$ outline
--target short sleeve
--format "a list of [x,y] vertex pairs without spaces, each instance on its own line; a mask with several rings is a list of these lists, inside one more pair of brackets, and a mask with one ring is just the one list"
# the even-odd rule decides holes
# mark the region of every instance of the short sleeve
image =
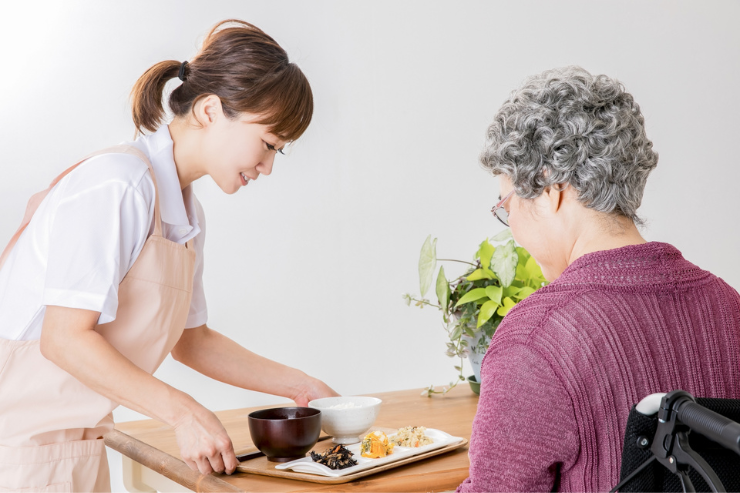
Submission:
[[144,178],[148,173],[147,165],[132,155],[110,154],[90,159],[59,183],[60,190],[56,209],[50,225],[48,262],[42,300],[42,304],[90,310],[100,312],[99,324],[115,321],[118,305],[118,286],[140,253],[149,233],[153,212],[153,183]]
[[186,329],[199,327],[207,323],[208,318],[206,301],[203,283],[204,257],[204,248],[206,229],[204,211],[199,201],[195,198],[195,205],[199,226],[201,231],[193,238],[194,247],[196,254],[196,262],[194,272],[193,289],[190,307],[185,327]]
[[527,346],[516,344],[487,354],[483,364],[481,394],[473,427],[469,450],[470,464],[469,477],[458,488],[457,492],[490,491],[552,491],[560,467],[572,465],[576,460],[579,448],[577,427],[568,394],[546,360],[537,352]]

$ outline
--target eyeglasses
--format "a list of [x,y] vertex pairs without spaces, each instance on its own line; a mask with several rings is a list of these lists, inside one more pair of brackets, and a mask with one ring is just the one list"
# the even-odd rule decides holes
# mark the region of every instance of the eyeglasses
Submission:
[[509,226],[508,219],[508,212],[504,206],[507,201],[514,194],[515,190],[513,190],[502,199],[492,208],[491,213],[503,224],[508,227]]

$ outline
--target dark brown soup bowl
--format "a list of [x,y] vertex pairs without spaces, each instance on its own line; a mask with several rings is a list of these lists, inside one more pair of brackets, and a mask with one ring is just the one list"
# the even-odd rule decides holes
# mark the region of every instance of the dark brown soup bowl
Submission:
[[321,412],[317,409],[305,407],[286,407],[266,409],[249,413],[248,420],[251,437],[254,444],[271,462],[286,462],[305,457],[306,453],[317,443],[321,429]]

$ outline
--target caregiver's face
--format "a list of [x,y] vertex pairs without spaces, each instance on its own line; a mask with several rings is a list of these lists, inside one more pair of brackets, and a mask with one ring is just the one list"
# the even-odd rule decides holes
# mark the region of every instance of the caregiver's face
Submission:
[[[540,266],[546,279],[550,281],[554,280],[562,270],[558,270],[558,236],[554,230],[557,222],[553,216],[546,192],[534,199],[524,199],[514,193],[505,205],[508,215],[508,220],[514,239],[532,255]],[[498,177],[501,197],[505,197],[514,188],[510,179],[503,174]]]
[[221,189],[228,194],[232,194],[250,182],[255,180],[261,175],[267,175],[271,173],[276,152],[286,144],[271,133],[267,125],[256,123],[258,116],[242,113],[235,119],[226,118],[221,112],[221,116],[208,128],[203,140],[203,147],[209,157],[209,174]]

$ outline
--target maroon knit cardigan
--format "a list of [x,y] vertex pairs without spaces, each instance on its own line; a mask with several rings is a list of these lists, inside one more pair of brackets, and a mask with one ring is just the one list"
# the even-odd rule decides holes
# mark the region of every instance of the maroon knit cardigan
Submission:
[[671,245],[655,242],[588,254],[574,261],[557,280],[527,298],[510,311],[497,330],[483,362],[481,394],[470,443],[470,477],[461,484],[457,491],[607,491],[618,483],[624,431],[630,407],[651,393],[683,389],[699,397],[740,398],[740,295],[724,281],[690,263]]

